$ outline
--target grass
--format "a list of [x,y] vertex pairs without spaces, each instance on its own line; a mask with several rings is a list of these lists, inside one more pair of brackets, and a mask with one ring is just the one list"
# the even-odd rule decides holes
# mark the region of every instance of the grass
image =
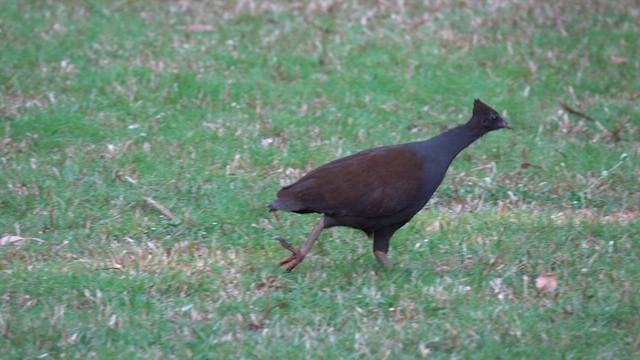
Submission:
[[[3,2],[0,7],[0,35],[4,41],[0,67],[0,249],[0,358],[567,358],[634,358],[640,356],[640,239],[638,179],[640,175],[639,40],[640,9],[634,1],[539,2],[520,0],[511,2],[323,2],[77,2]],[[297,244],[303,242],[316,217],[281,214],[281,225],[265,209],[279,188],[321,163],[372,146],[425,139],[467,119],[475,96],[505,113],[516,130],[489,134],[460,155],[429,205],[395,236],[391,246],[392,269],[378,267],[365,236],[350,229],[330,229],[294,273],[286,274],[273,265],[287,253],[272,238],[278,234]],[[556,273],[560,288],[543,294],[533,286],[538,274]],[[173,214],[173,221],[144,198],[152,198]],[[562,104],[586,116],[572,114]]]

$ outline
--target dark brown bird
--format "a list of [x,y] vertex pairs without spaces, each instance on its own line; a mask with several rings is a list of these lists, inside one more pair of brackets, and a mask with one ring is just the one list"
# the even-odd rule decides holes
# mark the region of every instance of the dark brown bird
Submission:
[[309,172],[293,184],[283,187],[277,194],[277,199],[269,205],[270,212],[279,210],[298,213],[318,213],[322,214],[302,248],[297,249],[279,237],[280,244],[293,254],[279,261],[278,266],[284,265],[289,272],[302,262],[323,229],[338,226],[343,226],[362,230],[373,239],[373,252],[378,262],[386,268],[390,265],[387,255],[391,236],[425,206],[442,181],[451,162],[465,148],[488,132],[504,128],[512,129],[511,124],[490,107],[476,98],[474,104],[472,117],[467,123],[448,130],[428,140],[417,142],[373,148],[327,163]]

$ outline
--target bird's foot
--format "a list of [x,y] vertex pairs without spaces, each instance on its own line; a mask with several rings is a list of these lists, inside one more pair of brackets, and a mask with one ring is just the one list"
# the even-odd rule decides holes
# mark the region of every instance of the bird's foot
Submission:
[[387,269],[391,267],[391,263],[387,257],[387,255],[385,252],[381,251],[374,251],[374,254],[377,260],[382,267],[387,268]]
[[294,247],[281,237],[275,238],[279,241],[280,245],[291,252],[292,252],[292,255],[284,258],[277,263],[278,266],[283,266],[284,264],[284,269],[288,272],[292,271],[295,267],[303,261],[304,256],[299,249]]
[[278,262],[278,266],[284,266],[284,269],[288,272],[292,271],[298,264],[302,262],[303,258],[297,255],[293,255],[283,259]]

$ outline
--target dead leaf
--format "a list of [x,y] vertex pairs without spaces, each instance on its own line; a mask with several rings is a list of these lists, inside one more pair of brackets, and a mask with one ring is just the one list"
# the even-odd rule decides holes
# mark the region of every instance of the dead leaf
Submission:
[[248,325],[249,330],[254,331],[258,331],[263,329],[266,327],[262,324],[257,322],[251,321]]
[[529,68],[529,69],[533,75],[536,75],[538,70],[538,67],[536,63],[531,60],[529,60],[527,64]]
[[262,147],[267,147],[272,144],[274,143],[274,138],[270,138],[265,138],[261,140],[261,143]]
[[513,299],[513,289],[509,286],[504,284],[501,278],[496,278],[488,282],[494,292],[497,296],[500,301],[507,299]]
[[68,343],[73,345],[74,344],[77,342],[78,338],[78,332],[75,332],[67,341]]
[[215,29],[212,25],[202,24],[192,24],[190,25],[182,26],[178,26],[177,29],[180,30],[196,32],[211,32],[215,31]]
[[26,240],[26,238],[19,236],[8,235],[1,238],[0,239],[0,246],[1,246],[19,241]]
[[108,324],[108,327],[111,329],[115,329],[117,324],[117,316],[118,315],[114,314],[110,317]]
[[23,183],[18,183],[20,184],[12,185],[14,186],[10,185],[9,186],[14,193],[18,196],[25,196],[29,194],[28,190],[27,185]]
[[556,274],[541,274],[536,278],[535,283],[536,288],[542,292],[546,292],[545,293],[553,291],[558,287],[557,276]]
[[614,64],[620,64],[625,63],[629,60],[628,59],[627,57],[623,57],[614,56],[610,57],[610,62]]
[[428,348],[426,343],[422,342],[421,342],[418,347],[421,355],[423,357],[427,357],[431,354],[431,350]]

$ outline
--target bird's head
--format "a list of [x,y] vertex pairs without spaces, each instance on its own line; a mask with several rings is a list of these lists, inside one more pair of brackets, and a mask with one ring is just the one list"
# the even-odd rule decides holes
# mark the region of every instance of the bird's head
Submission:
[[487,132],[504,128],[512,129],[512,125],[506,120],[501,117],[498,112],[478,99],[475,99],[474,103],[473,114],[471,121],[474,125],[478,126],[485,132]]

